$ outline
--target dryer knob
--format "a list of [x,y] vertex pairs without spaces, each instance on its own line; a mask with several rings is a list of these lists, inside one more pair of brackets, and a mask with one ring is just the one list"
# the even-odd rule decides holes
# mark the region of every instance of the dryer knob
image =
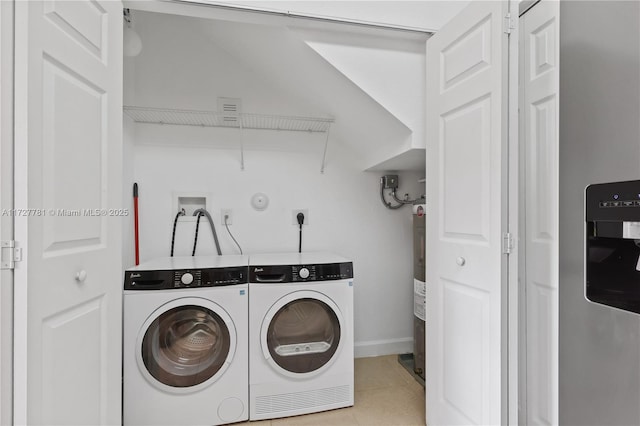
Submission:
[[190,285],[193,282],[194,278],[192,274],[190,273],[186,273],[181,276],[181,280],[182,284],[186,285]]
[[306,268],[301,268],[299,271],[299,275],[302,279],[306,279],[308,278],[310,274],[308,269]]

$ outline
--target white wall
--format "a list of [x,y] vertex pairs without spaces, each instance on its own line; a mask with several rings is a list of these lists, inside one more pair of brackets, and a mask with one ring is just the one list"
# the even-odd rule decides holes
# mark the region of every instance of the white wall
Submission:
[[590,184],[640,179],[640,10],[638,2],[598,1],[561,2],[560,17],[560,265],[559,408],[560,425],[640,425],[640,316],[587,302],[584,297],[584,221],[583,200],[585,187]]
[[[189,192],[211,194],[211,207],[223,253],[237,253],[234,245],[220,221],[220,208],[233,209],[233,224],[230,228],[246,253],[297,251],[298,228],[291,224],[291,209],[308,208],[310,225],[304,228],[302,248],[306,251],[329,250],[353,259],[355,272],[356,327],[355,338],[359,345],[377,344],[381,341],[388,343],[389,347],[361,348],[360,355],[403,349],[408,350],[411,336],[412,302],[411,222],[409,209],[392,212],[385,209],[378,200],[378,176],[351,169],[348,158],[335,158],[335,153],[324,175],[319,173],[317,158],[306,153],[255,151],[247,153],[246,171],[239,170],[236,151],[194,148],[186,149],[169,147],[135,146],[135,179],[140,186],[141,260],[169,255],[173,216],[172,192]],[[194,222],[179,222],[176,234],[176,255],[190,255],[194,232]],[[210,228],[202,220],[200,228],[197,254],[215,254]],[[260,212],[250,208],[250,197],[258,191],[267,194],[271,200],[267,210]],[[415,194],[418,190],[417,175],[406,175],[401,178],[403,186]],[[137,129],[137,139],[143,138],[146,129]]]
[[[230,228],[246,253],[296,251],[298,238],[297,227],[291,224],[292,209],[308,208],[310,224],[304,228],[303,249],[307,251],[324,250],[333,251],[353,259],[355,272],[355,335],[357,356],[409,352],[412,348],[413,290],[411,213],[408,207],[398,211],[386,210],[379,201],[379,174],[364,173],[356,164],[363,153],[354,151],[330,137],[325,174],[319,173],[324,137],[316,135],[267,131],[244,131],[245,171],[240,171],[238,131],[128,123],[125,119],[125,137],[132,142],[130,163],[133,170],[131,178],[140,185],[141,261],[169,254],[174,213],[174,193],[208,194],[223,253],[238,253],[220,221],[220,208],[233,209],[233,224]],[[217,96],[242,97],[244,110],[253,112],[304,113],[314,112],[315,104],[302,93],[290,95],[271,86],[258,69],[251,69],[228,52],[199,39],[196,49],[184,47],[180,41],[194,43],[197,33],[170,31],[154,33],[157,26],[137,26],[145,47],[129,71],[127,87],[135,93],[133,103],[140,105],[176,108],[215,109]],[[180,221],[176,235],[176,254],[190,255],[195,222]],[[425,185],[416,183],[423,173],[404,173],[400,175],[401,191],[415,196],[423,194]],[[197,254],[214,254],[211,231],[203,219],[200,226]],[[266,211],[258,212],[250,207],[250,198],[256,191],[269,195],[270,204]],[[129,193],[133,181],[126,183]],[[131,256],[125,264],[134,263]]]

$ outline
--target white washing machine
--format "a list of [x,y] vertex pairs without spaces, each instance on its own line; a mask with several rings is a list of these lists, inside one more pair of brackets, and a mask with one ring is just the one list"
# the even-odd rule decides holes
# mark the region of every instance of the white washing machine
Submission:
[[123,425],[220,425],[248,419],[248,258],[244,256],[212,256],[208,257],[173,257],[154,260],[125,271],[124,290],[123,392]]
[[353,292],[353,266],[351,261],[332,253],[252,254],[249,263],[250,311],[249,315],[250,345],[250,420],[277,418],[316,412],[354,405]]

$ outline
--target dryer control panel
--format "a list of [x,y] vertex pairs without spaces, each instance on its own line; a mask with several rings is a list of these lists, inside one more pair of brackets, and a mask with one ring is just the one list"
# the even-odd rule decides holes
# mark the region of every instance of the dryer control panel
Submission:
[[280,265],[258,266],[250,266],[249,271],[249,281],[252,283],[284,283],[318,281],[325,281],[347,279],[353,278],[353,266],[351,262],[345,262],[343,263],[318,264]]
[[137,270],[125,271],[124,284],[124,290],[151,290],[174,289],[223,286],[247,283],[247,266],[241,267],[228,267],[222,268],[200,269],[168,270],[144,271]]

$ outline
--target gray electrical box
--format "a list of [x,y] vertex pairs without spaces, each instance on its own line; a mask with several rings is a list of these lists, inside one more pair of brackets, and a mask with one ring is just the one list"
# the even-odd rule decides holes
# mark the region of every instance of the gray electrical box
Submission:
[[398,187],[398,175],[386,175],[384,176],[383,177],[383,185],[384,189],[397,189]]

